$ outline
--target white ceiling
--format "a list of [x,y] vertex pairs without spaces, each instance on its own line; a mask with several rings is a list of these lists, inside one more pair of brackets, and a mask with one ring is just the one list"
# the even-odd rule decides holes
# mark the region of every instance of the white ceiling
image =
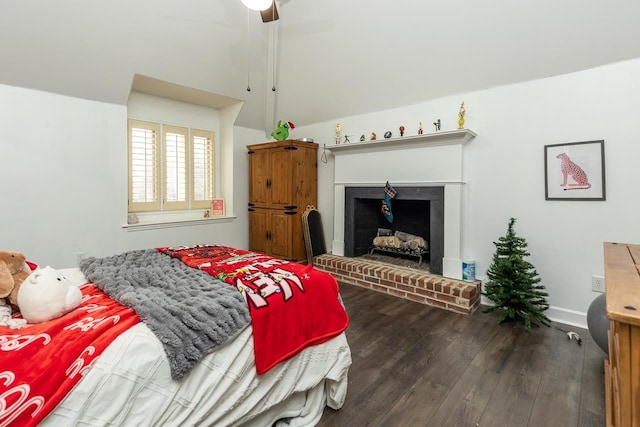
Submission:
[[640,57],[640,0],[393,0],[278,0],[280,19],[275,25],[262,23],[257,12],[248,12],[239,0],[4,0],[0,12],[0,83],[117,104],[126,104],[135,74],[246,101],[236,124],[269,131],[277,120],[288,120],[299,126],[374,111],[389,109],[435,98],[581,70],[613,62]]

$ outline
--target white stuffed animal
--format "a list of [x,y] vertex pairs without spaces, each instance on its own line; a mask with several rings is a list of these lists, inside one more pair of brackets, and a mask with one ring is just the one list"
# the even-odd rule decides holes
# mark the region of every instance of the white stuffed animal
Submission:
[[56,270],[49,266],[37,269],[26,278],[19,290],[17,298],[18,306],[23,317],[29,324],[42,323],[57,318],[77,307],[81,302],[82,294],[79,288],[72,283]]

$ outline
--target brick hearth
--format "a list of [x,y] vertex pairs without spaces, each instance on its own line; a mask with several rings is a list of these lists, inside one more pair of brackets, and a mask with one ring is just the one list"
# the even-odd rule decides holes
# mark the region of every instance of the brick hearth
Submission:
[[410,300],[460,313],[469,314],[475,311],[480,304],[480,281],[469,282],[446,278],[423,271],[414,269],[396,266],[383,262],[338,256],[330,254],[325,254],[314,258],[313,263],[315,268],[332,274],[337,280],[385,293]]

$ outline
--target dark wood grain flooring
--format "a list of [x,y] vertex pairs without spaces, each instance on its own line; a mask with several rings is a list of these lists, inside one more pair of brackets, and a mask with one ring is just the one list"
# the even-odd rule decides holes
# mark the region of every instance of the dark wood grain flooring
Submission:
[[[341,283],[341,291],[350,320],[347,336],[352,352],[353,363],[349,373],[349,387],[345,405],[338,411],[325,408],[320,427],[360,426],[491,426],[580,427],[605,425],[603,352],[595,343],[587,330],[557,324],[553,327],[535,327],[528,331],[517,322],[499,324],[496,314],[484,314],[481,309],[471,315],[457,314],[351,285]],[[583,340],[581,346],[558,328],[577,332]]]

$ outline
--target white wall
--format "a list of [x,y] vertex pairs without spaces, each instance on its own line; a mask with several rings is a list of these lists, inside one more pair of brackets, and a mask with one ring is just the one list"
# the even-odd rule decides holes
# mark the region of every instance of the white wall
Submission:
[[[591,291],[591,276],[604,274],[602,243],[606,241],[640,243],[640,229],[638,225],[640,169],[640,127],[634,125],[640,114],[640,60],[634,60],[576,73],[450,97],[397,109],[359,116],[340,118],[335,121],[297,128],[293,137],[310,137],[320,144],[320,157],[323,144],[332,144],[336,121],[342,124],[342,134],[351,135],[352,142],[375,131],[379,137],[388,129],[398,136],[398,126],[405,125],[407,135],[416,135],[419,121],[424,123],[425,132],[433,132],[432,122],[441,118],[443,131],[456,128],[459,104],[464,100],[467,113],[465,127],[479,134],[465,148],[464,166],[466,209],[464,213],[464,256],[476,261],[477,277],[484,278],[495,250],[494,241],[505,234],[510,216],[517,218],[515,232],[528,241],[529,259],[536,268],[548,293],[551,307],[547,314],[553,319],[585,327],[587,307],[597,295]],[[605,139],[606,187],[607,200],[603,202],[567,201],[546,201],[544,187],[544,145],[594,140]],[[328,163],[319,162],[319,207],[328,244],[333,240],[333,156],[327,151]],[[354,168],[367,169],[367,164],[354,164]]]
[[83,251],[86,255],[105,256],[127,250],[165,245],[205,243],[219,243],[244,248],[248,246],[248,226],[246,210],[248,199],[247,157],[245,145],[264,141],[264,132],[235,127],[233,181],[236,219],[222,221],[213,221],[200,225],[139,230],[127,230],[121,226],[126,223],[127,183],[127,107],[96,102],[15,87],[0,85],[0,180],[3,184],[0,191],[0,249],[21,251],[31,260],[40,264],[62,268],[76,265],[76,254]]

